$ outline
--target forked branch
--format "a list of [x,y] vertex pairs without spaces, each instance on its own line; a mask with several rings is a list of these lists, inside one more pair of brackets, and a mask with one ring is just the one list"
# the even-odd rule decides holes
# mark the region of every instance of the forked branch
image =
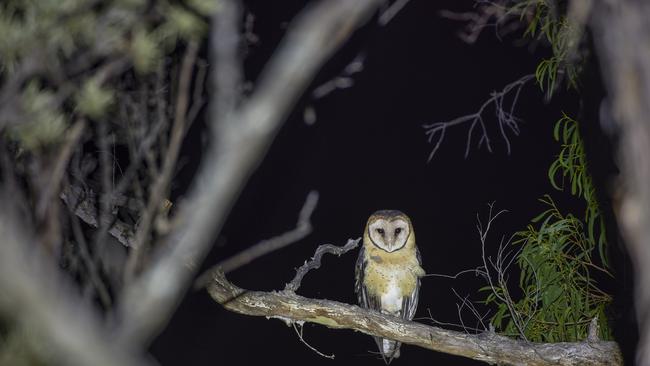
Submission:
[[[485,101],[475,113],[466,115],[447,121],[437,122],[423,125],[428,142],[434,146],[428,158],[430,162],[438,150],[444,139],[447,128],[468,124],[469,125],[465,152],[465,158],[468,157],[472,142],[474,129],[480,127],[480,136],[478,142],[478,147],[485,146],[489,152],[492,152],[492,147],[487,127],[484,118],[484,113],[489,106],[493,105],[494,107],[499,131],[506,145],[507,153],[510,154],[511,148],[508,134],[508,130],[515,135],[519,134],[519,124],[520,120],[513,114],[522,88],[528,82],[534,79],[535,75],[529,74],[507,85],[500,91],[496,91],[492,92],[490,98]],[[508,107],[507,99],[512,93],[512,97]]]

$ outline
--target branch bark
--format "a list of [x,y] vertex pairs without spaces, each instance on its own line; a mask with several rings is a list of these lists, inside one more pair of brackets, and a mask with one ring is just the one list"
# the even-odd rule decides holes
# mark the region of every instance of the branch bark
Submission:
[[472,334],[448,330],[402,319],[359,307],[330,300],[312,299],[303,297],[291,292],[264,292],[244,290],[230,283],[222,273],[217,273],[208,287],[208,292],[214,300],[228,310],[245,315],[270,317],[292,322],[309,322],[337,329],[349,329],[369,335],[387,338],[435,351],[461,356],[494,364],[527,365],[622,365],[622,358],[616,342],[588,340],[584,342],[564,343],[532,343],[501,336],[491,332]]
[[296,292],[301,285],[303,279],[306,274],[313,269],[318,269],[321,265],[321,259],[324,254],[330,254],[340,256],[355,248],[359,245],[361,238],[349,239],[347,243],[344,246],[340,247],[330,244],[319,245],[314,255],[310,260],[305,262],[297,271],[293,280],[285,285],[284,292]]

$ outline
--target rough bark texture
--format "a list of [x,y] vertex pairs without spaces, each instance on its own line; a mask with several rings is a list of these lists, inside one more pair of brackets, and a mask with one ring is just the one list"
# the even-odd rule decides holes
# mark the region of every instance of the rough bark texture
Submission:
[[370,335],[393,339],[398,341],[432,350],[470,358],[491,363],[514,365],[622,365],[622,359],[618,345],[614,342],[595,340],[571,343],[531,343],[513,339],[488,332],[476,335],[447,330],[397,318],[355,306],[334,301],[305,298],[288,291],[280,292],[261,292],[244,290],[230,283],[222,273],[217,273],[207,289],[213,299],[231,311],[247,315],[273,317],[288,321],[302,321],[320,324],[331,328],[350,329]]
[[650,365],[650,149],[650,5],[649,1],[629,0],[618,0],[604,1],[594,1],[590,24],[601,66],[601,70],[608,94],[608,103],[612,117],[617,122],[620,132],[620,138],[618,154],[622,186],[617,194],[621,199],[616,214],[636,271],[636,289],[635,300],[640,331],[640,339],[637,355],[637,365]]

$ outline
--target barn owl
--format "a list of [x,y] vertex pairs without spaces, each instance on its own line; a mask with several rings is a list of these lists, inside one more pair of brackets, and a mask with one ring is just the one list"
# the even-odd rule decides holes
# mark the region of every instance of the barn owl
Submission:
[[[425,273],[421,266],[421,261],[419,252],[415,242],[415,236],[411,222],[408,216],[398,210],[382,210],[374,213],[368,218],[363,237],[363,244],[356,263],[355,274],[355,291],[361,306],[406,319],[412,320],[417,307],[420,279]],[[374,337],[383,359],[388,364],[395,358],[399,357],[401,343],[392,340],[379,337]]]

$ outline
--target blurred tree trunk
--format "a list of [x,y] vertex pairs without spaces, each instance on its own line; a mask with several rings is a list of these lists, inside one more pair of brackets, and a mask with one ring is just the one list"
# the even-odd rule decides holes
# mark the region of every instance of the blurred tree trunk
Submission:
[[617,121],[620,132],[618,159],[621,170],[620,205],[615,212],[636,270],[635,281],[636,290],[635,302],[639,326],[640,338],[636,361],[640,365],[650,365],[650,2],[643,0],[598,0],[593,3],[590,25],[592,30],[611,109],[611,117]]

